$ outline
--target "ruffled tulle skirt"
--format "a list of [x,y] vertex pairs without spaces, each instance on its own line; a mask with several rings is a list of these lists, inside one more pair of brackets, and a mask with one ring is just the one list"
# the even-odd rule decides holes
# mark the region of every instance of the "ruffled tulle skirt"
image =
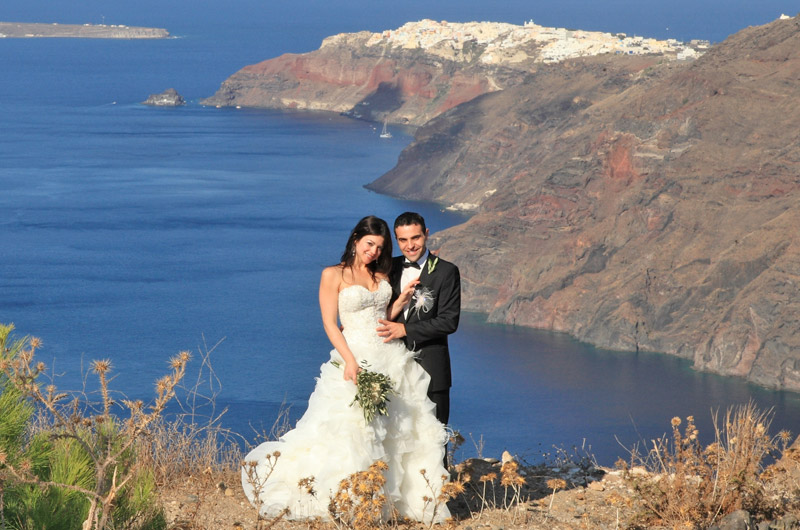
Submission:
[[[323,364],[306,412],[293,429],[276,441],[261,444],[247,455],[245,462],[256,462],[255,468],[242,470],[243,487],[248,498],[266,517],[273,517],[287,510],[287,519],[318,518],[329,519],[329,502],[339,489],[341,481],[352,474],[366,470],[378,459],[386,463],[384,491],[387,501],[382,512],[387,516],[395,509],[401,516],[425,522],[440,522],[449,516],[446,506],[436,500],[447,475],[442,463],[447,435],[445,428],[434,416],[434,405],[427,397],[429,376],[413,359],[412,354],[398,340],[380,346],[369,357],[369,369],[392,377],[396,393],[390,396],[387,416],[376,416],[368,425],[358,404],[351,405],[356,389],[352,382],[344,381],[342,369],[330,362]],[[333,350],[332,360],[342,363],[337,351]]]

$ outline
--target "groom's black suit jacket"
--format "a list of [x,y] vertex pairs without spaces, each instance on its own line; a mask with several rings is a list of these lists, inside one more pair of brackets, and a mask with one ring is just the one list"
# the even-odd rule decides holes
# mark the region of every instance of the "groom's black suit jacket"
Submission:
[[[420,283],[418,287],[426,287],[433,292],[433,304],[429,311],[413,309],[416,299],[412,299],[407,318],[402,311],[395,321],[405,324],[406,335],[405,340],[407,347],[417,353],[417,360],[431,377],[428,392],[445,391],[451,387],[452,383],[448,342],[448,335],[456,331],[459,322],[461,301],[460,276],[458,268],[453,264],[442,259],[438,260],[433,271],[428,274],[428,263],[436,257],[429,254],[428,260],[421,268]],[[393,291],[393,300],[397,298],[402,287],[400,283],[403,270],[403,256],[393,258],[390,280]]]

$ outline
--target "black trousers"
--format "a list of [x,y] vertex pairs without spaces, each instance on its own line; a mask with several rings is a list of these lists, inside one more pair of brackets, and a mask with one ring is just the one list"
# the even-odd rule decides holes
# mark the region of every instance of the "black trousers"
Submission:
[[428,397],[436,406],[435,414],[437,418],[442,424],[447,425],[449,420],[450,400],[449,389],[444,389],[446,390],[438,391],[428,392]]

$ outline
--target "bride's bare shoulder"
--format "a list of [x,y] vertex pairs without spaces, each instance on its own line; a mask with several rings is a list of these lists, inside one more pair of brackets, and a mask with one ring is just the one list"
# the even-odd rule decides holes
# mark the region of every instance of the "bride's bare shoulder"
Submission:
[[342,264],[336,264],[338,265],[329,266],[324,268],[322,272],[323,275],[332,275],[334,274],[341,275],[344,268]]
[[339,264],[331,266],[325,267],[322,272],[322,276],[340,276],[343,274],[344,268],[342,264]]
[[340,264],[338,265],[330,266],[323,269],[321,276],[321,284],[338,287],[344,280],[344,266]]

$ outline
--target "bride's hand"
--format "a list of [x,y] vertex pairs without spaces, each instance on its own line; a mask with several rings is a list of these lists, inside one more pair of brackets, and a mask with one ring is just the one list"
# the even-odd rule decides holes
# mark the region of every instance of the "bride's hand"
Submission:
[[355,385],[357,382],[357,375],[361,368],[355,363],[346,363],[344,370],[344,381],[352,381]]
[[408,283],[400,292],[396,302],[403,306],[410,301],[414,294],[416,286],[420,283],[419,278]]

